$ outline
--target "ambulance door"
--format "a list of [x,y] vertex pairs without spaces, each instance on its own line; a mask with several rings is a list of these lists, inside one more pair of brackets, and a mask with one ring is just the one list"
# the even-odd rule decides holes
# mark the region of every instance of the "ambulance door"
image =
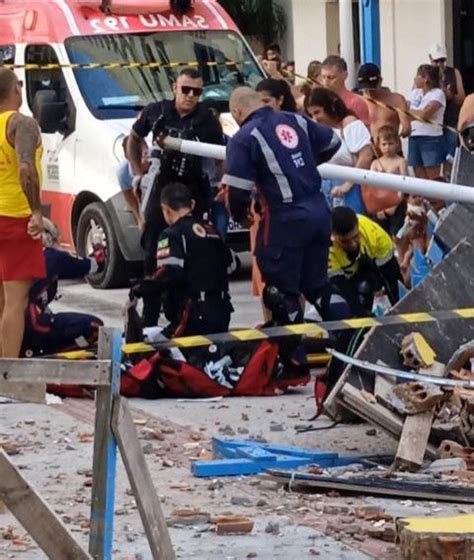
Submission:
[[[54,46],[46,44],[26,45],[24,57],[26,67],[25,72],[25,91],[26,101],[31,112],[40,125],[44,150],[43,159],[43,185],[42,200],[48,214],[60,229],[64,245],[72,247],[73,242],[72,237],[70,216],[74,199],[74,178],[75,172],[74,135],[76,115],[75,108],[69,91]],[[34,69],[27,66],[35,65]]]

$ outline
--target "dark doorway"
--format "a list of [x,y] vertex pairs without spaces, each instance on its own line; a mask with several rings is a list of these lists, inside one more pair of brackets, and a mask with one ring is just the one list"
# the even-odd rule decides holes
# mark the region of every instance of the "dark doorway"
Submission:
[[454,42],[454,65],[461,71],[466,89],[466,93],[470,93],[474,92],[474,0],[453,0],[453,16],[454,32],[453,36]]

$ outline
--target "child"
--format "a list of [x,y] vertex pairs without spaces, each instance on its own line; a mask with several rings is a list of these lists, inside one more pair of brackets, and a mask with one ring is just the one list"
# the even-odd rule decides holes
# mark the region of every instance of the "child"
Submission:
[[395,129],[390,126],[382,126],[378,131],[376,142],[377,151],[382,155],[374,160],[371,165],[371,171],[383,172],[398,175],[408,175],[408,169],[406,161],[399,153],[400,145],[400,139]]
[[[376,143],[377,154],[381,154],[371,164],[371,171],[383,172],[398,175],[408,175],[408,169],[406,161],[399,153],[400,149],[400,139],[395,129],[390,126],[382,126],[378,131]],[[377,213],[377,218],[381,226],[394,238],[398,231],[404,223],[406,210],[406,199],[400,192],[400,201],[398,205],[387,208],[382,211]]]

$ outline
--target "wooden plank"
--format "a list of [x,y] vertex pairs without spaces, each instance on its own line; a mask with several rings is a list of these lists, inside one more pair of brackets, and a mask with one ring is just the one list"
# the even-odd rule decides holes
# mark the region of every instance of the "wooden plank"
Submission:
[[137,431],[125,398],[118,396],[114,400],[114,404],[112,426],[130,482],[146,534],[152,555],[154,560],[176,560],[168,529],[154,485],[139,441]]
[[[348,380],[351,374],[351,381],[355,377],[351,367],[347,366],[339,378],[324,402],[324,412],[335,421],[339,422],[344,420],[348,415],[346,410],[345,412],[338,397],[340,392],[345,384]],[[363,340],[359,347],[358,352],[366,345],[370,335],[376,329],[370,329],[364,336]]]
[[398,468],[416,471],[421,467],[425,454],[432,426],[434,411],[430,410],[422,413],[407,416],[403,427],[395,460],[395,466]]
[[0,379],[0,396],[6,397],[20,401],[40,404],[44,404],[46,399],[46,384],[35,383],[2,381]]
[[347,383],[343,388],[341,393],[343,398],[343,404],[347,406],[350,410],[370,423],[375,425],[385,431],[394,438],[398,439],[403,427],[403,419],[397,415],[386,409],[380,404],[367,401],[362,395],[360,390],[355,388],[351,384]]
[[[404,422],[402,418],[396,414],[388,410],[378,403],[370,403],[362,396],[361,392],[349,383],[346,383],[341,391],[341,395],[343,400],[342,404],[350,410],[368,422],[380,428],[399,441],[404,426]],[[426,453],[429,458],[437,458],[437,450],[432,444],[426,445]]]
[[0,498],[33,539],[51,560],[90,560],[91,558],[88,553],[84,551],[74,539],[62,522],[25,479],[9,459],[4,451],[0,448]]
[[293,491],[298,487],[306,489],[314,488],[316,492],[335,490],[341,492],[346,492],[391,497],[389,496],[437,501],[474,504],[474,492],[472,488],[460,485],[456,485],[451,482],[447,483],[438,483],[415,482],[404,480],[400,481],[382,478],[364,478],[360,476],[356,476],[349,478],[343,478],[314,475],[304,473],[269,469],[267,473],[271,476],[268,479],[285,484],[291,483],[291,487]]
[[44,359],[0,359],[0,379],[7,382],[51,383],[52,384],[70,384],[105,385],[110,382],[110,363],[106,360],[83,361]]
[[278,456],[276,461],[255,460],[242,458],[238,459],[228,459],[204,461],[193,461],[191,468],[193,475],[199,477],[209,477],[232,476],[255,474],[259,473],[268,468],[275,468],[290,469],[317,463],[321,467],[333,467],[335,461],[332,459],[323,459],[315,461],[307,457],[287,456]]
[[393,379],[383,375],[377,375],[375,380],[374,393],[375,398],[380,397],[385,400],[391,393],[395,384]]
[[377,402],[389,410],[402,416],[406,416],[407,412],[404,402],[392,391],[396,386],[394,379],[383,375],[377,375],[375,379],[374,391],[374,395]]
[[116,464],[116,443],[112,431],[112,416],[114,396],[118,395],[120,387],[121,349],[122,334],[119,329],[101,328],[99,337],[98,354],[99,359],[112,360],[109,364],[108,385],[100,386],[96,392],[96,407],[93,461],[93,479],[91,505],[91,525],[89,551],[94,559],[101,560],[111,560],[112,556],[113,527],[114,511]]
[[[407,418],[404,423],[400,436],[399,446],[395,463],[397,467],[404,468],[411,470],[418,470],[422,464],[431,431],[433,413],[430,410],[427,417],[425,414],[416,414],[411,418]],[[404,404],[393,392],[395,385],[392,380],[380,375],[375,378],[374,394],[377,401],[389,410],[403,415],[407,412]],[[445,370],[443,365],[436,362],[433,366],[427,370],[428,374],[432,374],[438,377],[442,377]],[[364,416],[370,420],[369,415]],[[384,423],[383,418],[380,423]]]

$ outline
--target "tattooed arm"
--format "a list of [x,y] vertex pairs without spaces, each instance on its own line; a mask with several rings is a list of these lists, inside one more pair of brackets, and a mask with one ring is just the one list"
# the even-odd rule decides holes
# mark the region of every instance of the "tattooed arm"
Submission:
[[19,168],[19,177],[21,185],[27,199],[32,212],[32,217],[28,226],[28,231],[32,237],[37,238],[41,235],[42,231],[41,201],[40,198],[40,179],[37,171],[35,162],[36,156],[36,150],[40,142],[40,132],[36,121],[32,118],[23,115],[19,115],[10,121],[7,133],[9,139],[15,147]]

